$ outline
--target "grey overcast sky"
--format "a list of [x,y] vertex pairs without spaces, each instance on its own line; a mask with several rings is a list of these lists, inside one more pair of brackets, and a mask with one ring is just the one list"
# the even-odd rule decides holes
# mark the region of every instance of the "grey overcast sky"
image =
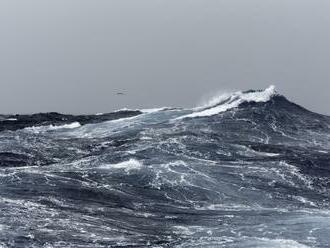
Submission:
[[[330,114],[330,0],[28,0],[0,0],[0,113],[26,113],[52,111],[68,113],[86,113],[107,112],[125,107],[132,108],[144,108],[166,106],[195,106],[202,97],[218,91],[256,89],[264,88],[271,84],[275,84],[278,90],[292,100],[316,112]],[[126,96],[118,96],[115,92],[125,92]]]

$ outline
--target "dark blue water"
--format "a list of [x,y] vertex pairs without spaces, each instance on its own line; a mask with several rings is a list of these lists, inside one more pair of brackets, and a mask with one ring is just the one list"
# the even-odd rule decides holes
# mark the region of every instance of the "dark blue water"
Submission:
[[123,111],[102,115],[75,116],[52,113],[32,115],[0,116],[0,247],[330,247],[330,117],[313,113],[289,101],[283,96],[276,93],[272,87],[263,91],[238,92],[231,95],[222,96],[206,105],[195,109],[163,109],[143,111]]

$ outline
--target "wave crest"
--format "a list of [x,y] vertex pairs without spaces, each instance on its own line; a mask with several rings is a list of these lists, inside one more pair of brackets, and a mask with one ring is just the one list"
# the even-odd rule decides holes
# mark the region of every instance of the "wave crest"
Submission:
[[262,91],[247,91],[243,92],[241,91],[235,92],[230,94],[226,93],[211,99],[206,105],[196,108],[194,113],[180,117],[179,119],[188,118],[199,117],[210,116],[218,114],[237,107],[241,104],[245,102],[266,102],[270,100],[273,96],[277,94],[274,84]]
[[24,128],[24,130],[30,131],[37,134],[44,132],[50,131],[61,130],[69,129],[73,129],[81,127],[81,124],[78,122],[73,122],[73,123],[61,125],[57,125],[39,126],[35,126]]

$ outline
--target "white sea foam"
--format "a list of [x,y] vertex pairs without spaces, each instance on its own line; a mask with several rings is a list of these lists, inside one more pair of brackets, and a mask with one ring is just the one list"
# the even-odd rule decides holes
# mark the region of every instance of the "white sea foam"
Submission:
[[168,109],[168,107],[162,107],[160,108],[145,109],[141,109],[140,111],[143,113],[152,113],[162,111]]
[[204,106],[196,108],[194,113],[183,116],[178,118],[178,119],[198,117],[210,116],[218,114],[237,107],[244,102],[266,102],[270,100],[272,96],[276,94],[275,88],[276,87],[272,85],[263,91],[245,92],[241,92],[241,91],[230,94],[226,93],[219,96],[210,100],[211,101]]
[[119,109],[112,112],[113,113],[123,112],[128,111],[139,111],[136,109],[122,108],[123,109]]
[[6,121],[17,121],[17,119],[15,118],[10,118],[6,119]]
[[[164,109],[166,108],[162,108],[146,109],[141,109],[143,110],[137,109],[122,108],[111,112],[112,113],[114,113],[126,112],[131,111],[141,111],[143,113],[148,113],[153,112]],[[104,113],[97,113],[94,115],[99,116],[104,115]]]
[[81,125],[79,122],[73,122],[73,123],[56,126],[56,125],[41,126],[37,126],[29,127],[25,128],[24,130],[30,131],[36,133],[40,133],[50,131],[65,129],[74,129],[82,126]]
[[220,104],[220,103],[225,101],[231,97],[233,93],[231,92],[218,92],[218,93],[214,95],[208,99],[206,100],[204,99],[198,106],[194,108],[195,111],[199,111],[204,110],[208,108],[210,108]]
[[313,207],[317,207],[317,205],[313,202],[304,197],[300,196],[293,196],[293,198],[301,202],[302,203],[309,205]]
[[137,160],[133,159],[130,159],[130,160],[115,164],[108,164],[100,166],[99,168],[104,169],[124,169],[126,171],[134,170],[138,170],[138,169],[142,168],[143,164]]
[[294,240],[286,239],[279,239],[259,238],[248,238],[248,240],[242,244],[242,246],[251,247],[261,247],[265,248],[270,247],[289,248],[309,248],[309,246],[302,244]]

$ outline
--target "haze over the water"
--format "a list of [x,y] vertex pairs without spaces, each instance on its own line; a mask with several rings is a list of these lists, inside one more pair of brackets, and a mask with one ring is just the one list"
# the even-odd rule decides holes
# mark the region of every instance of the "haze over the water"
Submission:
[[132,108],[145,108],[165,106],[194,106],[204,96],[219,91],[258,89],[264,89],[273,83],[279,92],[297,103],[317,112],[330,114],[329,106],[330,76],[330,34],[328,30],[330,23],[330,1],[322,0],[224,0],[220,1],[210,0],[141,0],[137,1],[107,0],[32,0],[28,1],[4,0],[0,2],[0,29],[1,33],[0,46],[0,113],[26,113],[55,111],[69,113],[88,113],[107,112],[125,107]]

